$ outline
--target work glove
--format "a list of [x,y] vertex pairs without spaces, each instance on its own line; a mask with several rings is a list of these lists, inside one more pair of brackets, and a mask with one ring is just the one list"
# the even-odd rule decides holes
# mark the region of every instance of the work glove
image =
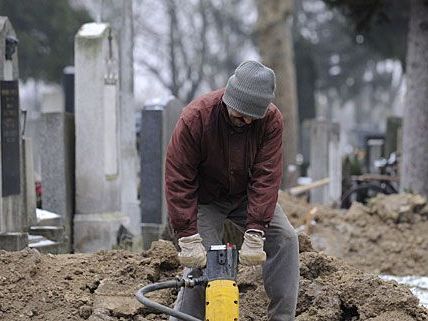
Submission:
[[239,252],[239,262],[243,265],[249,266],[260,265],[266,261],[266,254],[263,249],[264,243],[264,232],[259,230],[253,229],[248,229],[244,235],[244,239],[243,243]]
[[202,239],[199,234],[195,234],[191,236],[184,237],[178,238],[178,243],[181,250],[178,254],[178,258],[181,264],[184,266],[192,268],[203,268],[206,264],[206,251],[202,243]]

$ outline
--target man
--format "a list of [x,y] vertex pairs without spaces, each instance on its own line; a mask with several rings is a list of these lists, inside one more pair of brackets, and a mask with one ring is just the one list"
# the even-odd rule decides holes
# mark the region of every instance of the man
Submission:
[[[283,321],[294,320],[299,277],[297,236],[277,201],[282,172],[282,142],[283,120],[280,111],[273,103],[275,86],[275,75],[273,71],[255,60],[241,63],[229,79],[226,88],[214,91],[198,98],[185,107],[173,133],[167,152],[165,168],[165,189],[170,222],[179,239],[180,252],[179,259],[184,266],[195,269],[204,267],[206,263],[206,249],[213,245],[222,243],[223,223],[227,217],[244,233],[244,241],[239,253],[239,263],[245,265],[263,265],[263,279],[266,292],[271,301],[268,310],[268,320],[273,321]],[[204,320],[204,290],[199,288],[180,290],[175,308]],[[190,273],[191,269],[186,269],[185,274]]]

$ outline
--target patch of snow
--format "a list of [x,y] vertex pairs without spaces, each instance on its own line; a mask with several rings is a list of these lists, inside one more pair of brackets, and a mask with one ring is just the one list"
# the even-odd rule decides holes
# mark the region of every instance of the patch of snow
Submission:
[[37,208],[36,210],[36,214],[37,222],[41,222],[39,221],[44,220],[51,219],[60,218],[61,216],[55,213],[44,210]]
[[415,296],[419,298],[421,305],[428,307],[428,277],[422,276],[403,276],[383,275],[378,276],[384,280],[388,281],[393,280],[400,284],[407,285]]
[[298,177],[297,182],[298,185],[307,185],[313,182],[312,178],[311,177],[307,177],[301,176],[302,177]]
[[30,231],[33,230],[45,229],[46,230],[58,230],[63,228],[60,226],[44,225],[45,226],[39,225],[38,226],[34,226],[30,227]]
[[53,241],[46,239],[33,243],[31,243],[30,246],[31,248],[35,248],[47,246],[56,244],[58,243]]
[[100,37],[103,32],[104,32],[107,27],[108,29],[108,25],[103,23],[85,23],[80,29],[78,35],[82,37]]
[[30,244],[36,242],[40,241],[41,240],[46,239],[43,236],[39,235],[34,235],[30,234],[29,233],[28,238]]

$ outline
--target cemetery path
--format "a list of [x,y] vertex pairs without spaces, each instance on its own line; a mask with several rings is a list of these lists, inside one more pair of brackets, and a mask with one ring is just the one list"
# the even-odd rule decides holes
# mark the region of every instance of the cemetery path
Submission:
[[[32,320],[55,321],[61,320],[120,321],[167,320],[166,316],[160,315],[140,305],[134,297],[135,290],[149,283],[172,278],[180,274],[180,270],[174,246],[168,241],[154,242],[151,250],[141,253],[133,253],[125,251],[103,251],[93,254],[47,255],[28,249],[18,252],[0,251],[0,320]],[[300,234],[300,287],[297,311],[297,321],[327,320],[331,321],[360,320],[383,321],[397,320],[412,321],[428,319],[428,311],[418,305],[418,301],[407,288],[394,282],[383,281],[374,275],[366,274],[334,258],[313,250],[309,238]],[[267,320],[266,314],[267,300],[261,281],[261,271],[257,268],[240,267],[238,283],[240,291],[241,320]],[[172,306],[176,296],[176,290],[163,290],[152,294],[151,298],[162,304]]]

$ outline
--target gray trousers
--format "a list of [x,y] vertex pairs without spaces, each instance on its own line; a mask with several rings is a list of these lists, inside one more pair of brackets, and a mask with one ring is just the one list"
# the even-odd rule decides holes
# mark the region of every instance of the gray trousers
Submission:
[[[294,321],[298,291],[299,275],[298,238],[296,232],[289,222],[281,207],[277,203],[274,215],[265,236],[264,249],[267,255],[267,259],[262,268],[265,291],[270,300],[268,308],[268,321]],[[225,218],[229,219],[243,232],[245,231],[246,215],[246,202],[238,208],[234,208],[227,202],[214,202],[208,205],[198,205],[198,231],[202,238],[207,251],[211,245],[222,244],[222,240]],[[175,309],[203,320],[205,313],[205,289],[201,287],[182,288],[179,293],[175,305]],[[198,271],[185,268],[184,277],[191,273],[197,278]],[[179,320],[174,317],[170,317],[170,321]]]

